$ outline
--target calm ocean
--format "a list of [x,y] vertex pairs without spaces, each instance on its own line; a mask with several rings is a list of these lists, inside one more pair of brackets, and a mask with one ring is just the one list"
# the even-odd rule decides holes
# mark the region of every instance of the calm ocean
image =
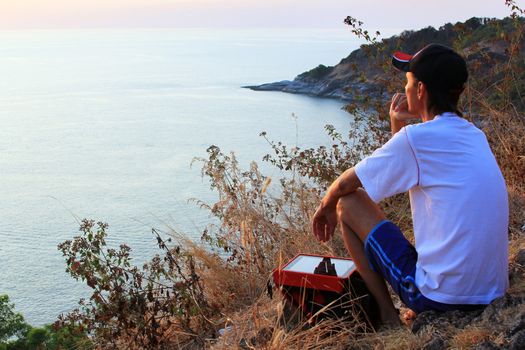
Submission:
[[[274,92],[253,92],[240,86],[288,79],[319,64],[333,65],[359,45],[343,27],[339,30],[188,30],[154,30],[0,31],[0,294],[7,294],[30,323],[37,325],[53,322],[58,314],[72,309],[80,297],[88,296],[86,287],[66,276],[64,260],[57,249],[57,244],[78,234],[78,220],[84,217],[109,222],[111,242],[127,242],[134,250],[134,258],[139,264],[153,254],[155,245],[150,232],[152,227],[164,228],[168,225],[197,240],[209,219],[208,214],[186,200],[192,198],[214,200],[208,184],[201,179],[199,166],[190,167],[191,158],[205,155],[206,148],[213,143],[226,151],[235,150],[242,164],[259,159],[270,150],[267,144],[258,134],[264,129],[271,138],[302,146],[329,144],[322,127],[329,122],[341,130],[347,130],[350,116],[341,110],[342,102]],[[267,168],[268,176],[279,176],[278,171]]]

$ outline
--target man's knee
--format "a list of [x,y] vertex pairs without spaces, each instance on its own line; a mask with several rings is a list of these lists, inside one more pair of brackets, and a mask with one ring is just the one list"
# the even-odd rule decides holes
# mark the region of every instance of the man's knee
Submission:
[[367,196],[366,192],[363,189],[359,188],[357,190],[347,195],[340,198],[337,204],[337,214],[340,219],[344,214],[350,214],[356,212],[355,208],[359,207],[362,203],[364,196]]
[[363,242],[371,230],[380,222],[386,219],[384,214],[363,189],[359,189],[350,194],[341,198],[340,199],[337,206],[337,213],[339,222],[351,228]]

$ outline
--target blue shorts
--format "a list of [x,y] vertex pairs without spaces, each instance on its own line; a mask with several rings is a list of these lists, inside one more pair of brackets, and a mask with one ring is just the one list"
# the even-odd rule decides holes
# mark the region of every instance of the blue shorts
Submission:
[[414,247],[404,236],[399,227],[386,219],[377,224],[369,234],[365,242],[365,253],[373,270],[381,274],[389,283],[393,289],[407,306],[415,312],[419,313],[424,311],[433,310],[441,312],[453,310],[469,311],[478,309],[486,305],[456,304],[445,304],[431,300],[422,295],[415,283],[415,278],[416,264],[418,255]]

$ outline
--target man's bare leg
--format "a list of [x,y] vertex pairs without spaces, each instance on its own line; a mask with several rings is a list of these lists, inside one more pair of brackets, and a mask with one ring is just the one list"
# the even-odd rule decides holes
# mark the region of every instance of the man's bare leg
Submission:
[[393,304],[384,279],[381,275],[371,269],[364,250],[364,241],[372,229],[380,222],[386,218],[384,214],[380,209],[370,198],[364,190],[359,189],[354,192],[340,199],[337,206],[337,214],[345,245],[368,288],[377,301],[379,307],[381,320],[384,324],[395,325],[400,325],[400,320],[398,314]]

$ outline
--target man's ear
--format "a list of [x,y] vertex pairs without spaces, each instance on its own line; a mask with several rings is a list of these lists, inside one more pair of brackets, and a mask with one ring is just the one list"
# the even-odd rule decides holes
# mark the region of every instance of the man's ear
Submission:
[[426,86],[422,81],[418,81],[417,92],[417,96],[419,100],[423,100],[424,96],[425,96],[427,91]]

